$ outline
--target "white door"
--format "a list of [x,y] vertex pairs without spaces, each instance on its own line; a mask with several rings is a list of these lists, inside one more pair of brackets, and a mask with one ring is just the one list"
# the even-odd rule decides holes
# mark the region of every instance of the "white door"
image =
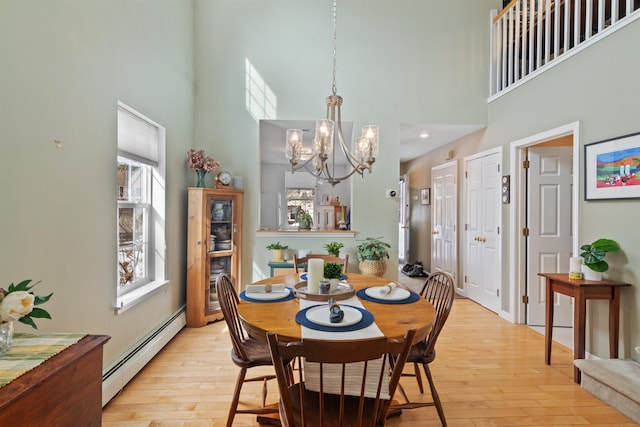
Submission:
[[[573,239],[572,232],[572,157],[573,147],[529,147],[528,152],[529,167],[528,172],[528,207],[527,212],[529,235],[527,242],[528,261],[527,266],[527,293],[529,300],[527,307],[527,325],[545,325],[545,280],[538,273],[552,273],[568,271]],[[572,323],[572,299],[568,296],[556,294],[554,304],[554,326],[570,327]]]
[[486,156],[468,160],[465,164],[465,180],[466,220],[464,233],[465,237],[465,287],[467,296],[489,309],[496,312],[500,311],[501,261],[500,228],[501,220],[501,176],[500,169],[501,153],[494,153]]
[[405,175],[400,178],[399,195],[399,240],[398,244],[399,262],[401,265],[406,263],[409,255],[409,238],[410,234],[409,225],[410,224],[409,217],[409,200],[410,200],[408,192],[409,191],[408,176]]
[[455,283],[457,279],[458,262],[457,257],[457,162],[451,162],[432,169],[432,192],[431,196],[432,204],[432,231],[430,272],[444,271],[452,275]]

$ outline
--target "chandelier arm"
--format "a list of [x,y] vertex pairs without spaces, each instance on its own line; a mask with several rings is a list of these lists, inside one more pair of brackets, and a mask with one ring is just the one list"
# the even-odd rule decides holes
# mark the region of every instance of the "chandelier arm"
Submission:
[[348,162],[353,168],[357,168],[362,165],[362,162],[355,157],[351,152],[345,143],[342,129],[341,112],[341,97],[340,99],[340,103],[334,104],[332,106],[331,111],[327,113],[327,117],[331,118],[336,123],[338,138],[341,150],[345,156]]
[[356,173],[358,173],[362,176],[363,175],[362,170],[358,168],[354,168],[350,173],[341,177],[336,177],[330,176],[326,167],[325,166],[324,173],[326,176],[326,180],[334,186],[342,181],[347,179]]
[[308,164],[314,160],[317,156],[317,154],[310,157],[310,158],[305,161],[301,163],[297,163],[296,165],[292,165],[291,173],[292,171],[292,173],[300,170],[304,168],[304,169],[310,173],[311,173],[317,177],[321,174],[314,169],[316,168],[310,169],[308,165]]
[[345,156],[348,162],[353,168],[357,168],[363,165],[362,162],[357,159],[355,155],[353,155],[346,145],[343,135],[341,127],[341,122],[337,122],[338,124],[338,138],[341,150]]

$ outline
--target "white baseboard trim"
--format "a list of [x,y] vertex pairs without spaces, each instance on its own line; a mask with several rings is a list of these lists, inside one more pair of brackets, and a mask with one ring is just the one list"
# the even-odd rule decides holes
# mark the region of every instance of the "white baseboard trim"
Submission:
[[173,314],[170,318],[142,340],[137,343],[122,357],[103,370],[102,387],[102,406],[104,407],[115,395],[119,393],[126,384],[183,328],[186,326],[186,318],[185,309],[183,306],[179,311]]

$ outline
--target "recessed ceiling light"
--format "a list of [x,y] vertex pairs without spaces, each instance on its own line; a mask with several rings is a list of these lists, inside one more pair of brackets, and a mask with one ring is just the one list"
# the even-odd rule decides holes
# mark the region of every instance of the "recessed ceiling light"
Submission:
[[427,132],[424,132],[420,133],[419,137],[424,139],[425,138],[429,137],[429,134]]

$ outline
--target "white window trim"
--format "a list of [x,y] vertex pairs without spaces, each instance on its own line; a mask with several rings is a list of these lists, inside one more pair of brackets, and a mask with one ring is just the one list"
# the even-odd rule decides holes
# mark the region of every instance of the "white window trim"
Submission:
[[[154,244],[149,246],[149,253],[153,258],[148,265],[154,270],[150,275],[154,278],[148,283],[125,292],[121,293],[116,289],[116,298],[113,306],[117,314],[122,313],[148,298],[169,284],[167,269],[166,253],[165,200],[166,196],[165,189],[166,154],[165,145],[166,131],[164,127],[118,100],[118,109],[122,109],[158,128],[159,132],[158,145],[158,162],[153,168],[151,180],[152,204],[151,209],[154,213],[151,227],[150,236]],[[115,285],[117,288],[117,280],[114,280]]]

